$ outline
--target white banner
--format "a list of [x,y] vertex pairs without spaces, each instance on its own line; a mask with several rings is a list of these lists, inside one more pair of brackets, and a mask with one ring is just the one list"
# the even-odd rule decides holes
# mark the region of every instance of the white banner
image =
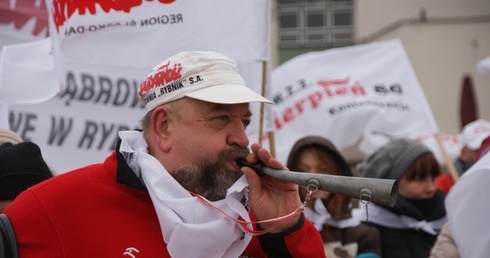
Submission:
[[[10,127],[24,139],[33,141],[39,145],[46,161],[57,175],[75,168],[104,160],[114,147],[118,131],[140,127],[139,122],[144,114],[137,93],[137,89],[152,67],[177,52],[189,50],[212,50],[229,56],[237,61],[246,82],[257,92],[261,92],[262,72],[262,63],[269,60],[269,36],[270,10],[269,1],[259,0],[248,1],[228,0],[186,1],[107,1],[103,3],[80,1],[59,1],[55,0],[50,11],[55,22],[50,23],[51,32],[60,31],[59,35],[53,32],[53,52],[64,61],[63,87],[59,94],[49,101],[33,105],[10,105]],[[247,133],[256,136],[260,107],[254,103],[251,108],[255,118]],[[17,73],[22,75],[22,68]]]
[[269,61],[270,0],[217,0],[195,1],[172,0],[160,1],[113,1],[97,2],[54,0],[47,6],[52,18],[52,31],[59,31],[55,35],[55,45],[59,45],[65,59],[70,61],[119,67],[142,67],[151,68],[170,56],[182,51],[199,50],[208,50],[222,53],[237,61],[252,60]]
[[414,134],[435,134],[438,129],[429,106],[402,45],[398,39],[383,42],[339,48],[318,52],[312,52],[296,57],[273,70],[271,80],[270,96],[274,102],[273,115],[275,130],[276,155],[279,160],[285,162],[293,144],[300,138],[309,135],[317,135],[329,138],[341,151],[356,144],[370,132],[398,137]]
[[0,3],[0,47],[7,45],[29,42],[46,38],[48,34],[48,15],[44,0],[18,1],[20,0],[2,0]]

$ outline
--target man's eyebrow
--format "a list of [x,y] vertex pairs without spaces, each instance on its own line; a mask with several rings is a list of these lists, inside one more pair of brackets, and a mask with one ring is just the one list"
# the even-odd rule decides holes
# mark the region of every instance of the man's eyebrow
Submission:
[[228,110],[228,109],[227,105],[223,104],[219,104],[213,103],[210,109],[210,111],[219,111]]
[[[229,109],[229,104],[213,104],[210,110],[211,112],[224,111],[228,111]],[[250,110],[249,108],[244,116],[251,117],[253,114]]]

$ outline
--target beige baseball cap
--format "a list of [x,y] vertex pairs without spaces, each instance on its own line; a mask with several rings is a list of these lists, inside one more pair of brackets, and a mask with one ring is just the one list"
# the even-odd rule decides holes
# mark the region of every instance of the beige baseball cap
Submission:
[[188,97],[212,103],[227,104],[234,104],[256,102],[273,103],[246,86],[245,82],[239,72],[237,63],[222,54],[206,51],[190,51],[179,53],[165,60],[153,68],[150,73],[140,86],[139,91],[140,98],[145,106],[146,113],[161,105],[184,97]]

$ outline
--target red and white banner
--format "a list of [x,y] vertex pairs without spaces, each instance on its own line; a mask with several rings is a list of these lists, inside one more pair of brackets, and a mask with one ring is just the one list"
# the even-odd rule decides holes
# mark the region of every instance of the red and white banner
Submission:
[[[152,67],[175,53],[191,50],[208,50],[222,53],[237,61],[246,82],[257,92],[261,92],[262,63],[269,60],[270,1],[260,0],[241,1],[235,0],[184,1],[180,0],[158,1],[56,1],[48,2],[49,13],[53,19],[50,23],[50,31],[53,41],[53,53],[64,65],[61,90],[53,99],[34,105],[11,105],[9,114],[10,128],[18,133],[23,139],[33,141],[40,146],[44,157],[55,173],[62,173],[81,166],[102,161],[113,150],[118,131],[139,128],[139,122],[145,112],[136,93],[140,83],[147,75]],[[253,120],[248,134],[256,135],[258,120]],[[252,105],[252,111],[258,119],[259,106]]]
[[48,16],[44,0],[4,0],[0,2],[0,48],[2,46],[28,42],[42,39],[48,37]]
[[318,52],[311,52],[294,58],[273,70],[271,78],[270,98],[274,101],[273,114],[276,156],[280,160],[285,162],[292,146],[299,139],[308,135],[318,135],[330,139],[340,151],[357,144],[363,146],[361,141],[370,141],[369,149],[360,150],[368,154],[385,142],[372,138],[376,135],[387,135],[391,137],[406,137],[416,135],[433,135],[438,132],[438,128],[426,99],[403,47],[399,39],[382,42],[339,48]]
[[[24,49],[27,47],[4,49],[8,46],[16,44],[31,42],[47,38],[48,32],[48,16],[44,1],[40,0],[26,0],[16,1],[12,0],[10,1],[0,1],[0,63],[7,64],[0,69],[0,128],[9,128],[8,117],[10,103],[36,103],[52,96],[52,89],[47,89],[39,94],[29,94],[30,89],[35,89],[37,85],[31,85],[17,84],[24,80],[28,80],[27,76],[20,77],[8,70],[25,64],[27,55],[16,56],[16,50]],[[40,42],[36,51],[27,54],[34,54],[37,62],[45,63],[53,60],[38,59],[39,55],[46,55],[45,48],[47,42]],[[31,66],[27,68],[34,72],[39,71],[35,67]],[[9,85],[16,85],[16,87],[10,87]],[[2,51],[8,52],[4,55]],[[43,66],[44,70],[47,67]],[[13,58],[14,62],[10,59]]]
[[52,31],[58,31],[55,35],[55,47],[58,43],[66,61],[118,67],[136,67],[151,68],[164,59],[181,51],[198,50],[206,50],[219,52],[239,61],[251,60],[267,61],[269,57],[270,2],[262,0],[216,0],[194,1],[172,0],[126,1],[86,1],[54,0],[47,5],[52,19],[50,24]]

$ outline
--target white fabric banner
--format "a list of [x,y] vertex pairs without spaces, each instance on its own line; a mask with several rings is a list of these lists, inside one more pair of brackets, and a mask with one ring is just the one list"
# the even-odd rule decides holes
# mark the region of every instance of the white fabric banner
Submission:
[[[47,99],[53,96],[53,90],[59,89],[59,84],[54,87],[48,88],[41,90],[39,83],[27,85],[22,83],[26,81],[33,81],[40,82],[39,78],[31,74],[28,76],[10,72],[9,70],[21,66],[21,63],[25,63],[27,56],[23,55],[19,57],[14,53],[18,50],[27,50],[26,54],[34,50],[34,62],[48,64],[53,59],[44,59],[50,52],[45,52],[46,48],[40,45],[48,46],[49,42],[40,42],[38,46],[29,45],[19,46],[14,46],[14,44],[25,43],[45,39],[48,34],[48,17],[46,8],[43,0],[31,1],[19,1],[11,0],[9,1],[0,1],[0,63],[6,64],[6,67],[0,67],[0,102],[0,128],[11,129],[8,122],[9,106],[10,103],[36,103]],[[27,68],[36,74],[41,70],[46,70],[46,65],[39,67],[35,67],[31,66]],[[15,85],[15,88],[9,85]],[[38,59],[41,56],[45,57]]]
[[21,1],[17,0],[2,0],[0,3],[0,47],[7,45],[29,42],[46,38],[48,34],[48,16],[44,0]]
[[52,31],[59,31],[55,36],[55,45],[59,44],[63,57],[70,61],[120,67],[145,67],[150,69],[168,57],[182,51],[199,50],[206,50],[220,52],[237,61],[252,60],[269,61],[270,1],[260,0],[225,0],[183,1],[167,0],[165,1],[115,1],[95,2],[73,1],[49,1],[48,10],[52,19]]
[[[269,60],[270,1],[261,0],[241,1],[235,0],[171,1],[143,1],[139,4],[126,1],[110,1],[106,3],[87,3],[82,1],[66,2],[54,1],[54,7],[50,11],[56,23],[50,22],[51,32],[59,31],[59,35],[53,32],[53,52],[64,64],[62,81],[63,87],[57,95],[48,101],[32,105],[10,104],[10,127],[24,139],[33,141],[39,145],[46,161],[57,175],[81,166],[103,161],[112,150],[119,130],[139,128],[139,122],[144,113],[137,94],[137,88],[153,66],[177,52],[188,50],[209,50],[222,53],[236,60],[247,84],[257,92],[261,93],[262,63]],[[247,132],[251,135],[258,135],[259,104],[253,103],[251,107],[255,117]],[[18,68],[17,75],[23,74],[26,69]]]
[[41,40],[26,43],[4,46],[0,55],[0,102],[12,104],[29,104],[42,102],[50,99],[56,95],[59,91],[61,86],[59,76],[51,50],[52,46],[49,37]]
[[312,52],[296,57],[273,70],[271,78],[270,98],[274,101],[273,118],[275,129],[276,155],[279,160],[285,162],[292,146],[298,139],[308,135],[318,135],[331,139],[340,151],[358,143],[369,132],[375,132],[396,137],[412,134],[432,134],[439,131],[429,106],[400,40],[392,40],[382,42],[339,48],[318,52]]

